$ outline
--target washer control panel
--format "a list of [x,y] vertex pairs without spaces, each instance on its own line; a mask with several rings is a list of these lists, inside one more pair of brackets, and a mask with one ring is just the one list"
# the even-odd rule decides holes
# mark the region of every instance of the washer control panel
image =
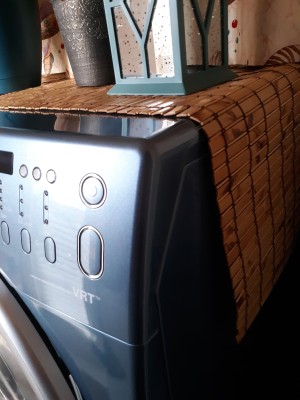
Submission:
[[[36,234],[35,224],[40,223],[42,227],[41,231],[45,237],[40,238],[43,242],[45,260],[51,264],[55,264],[57,260],[57,234],[54,229],[53,236],[45,236],[47,231],[49,235],[52,229],[47,230],[46,225],[52,225],[53,213],[58,204],[53,204],[52,199],[56,192],[55,187],[56,180],[60,178],[55,169],[43,170],[42,166],[34,166],[30,172],[27,164],[22,163],[20,167],[16,166],[15,171],[19,175],[18,184],[14,185],[14,193],[10,191],[13,186],[10,181],[15,179],[2,176],[0,180],[0,201],[1,227],[0,234],[3,244],[8,245],[20,246],[24,253],[28,255],[35,251],[35,245],[32,243]],[[104,240],[100,231],[92,225],[83,225],[78,231],[76,244],[77,248],[77,261],[79,269],[87,278],[94,279],[100,278],[104,270]],[[107,187],[102,177],[96,173],[87,173],[78,182],[78,193],[83,205],[89,209],[96,209],[103,205],[107,196]],[[1,152],[2,161],[0,174],[14,175],[6,171],[13,171],[12,166],[7,166],[8,157],[6,161]],[[38,186],[34,182],[39,182],[44,175],[45,179],[43,185],[44,189],[37,195],[41,200],[39,206],[35,199],[34,194]],[[12,243],[13,229],[19,229],[19,243]],[[69,214],[66,203],[65,215],[64,220],[68,223]],[[18,217],[12,207],[13,203],[18,204]],[[41,212],[42,218],[38,221],[35,214]],[[69,178],[65,181],[67,189],[69,182]],[[36,203],[36,210],[31,206]],[[60,189],[61,196],[64,190]],[[15,218],[8,217],[12,214]],[[71,219],[70,223],[74,223]]]
[[[0,129],[1,140],[0,165],[0,264],[1,271],[21,293],[55,310],[96,328],[106,331],[110,334],[116,334],[114,324],[105,312],[102,317],[91,318],[101,305],[111,303],[110,310],[118,316],[118,320],[126,326],[126,315],[119,310],[129,297],[133,253],[132,238],[134,234],[142,160],[141,153],[133,147],[120,147],[119,143],[108,143],[98,138],[71,135],[53,138],[50,134],[37,135],[26,132],[6,132]],[[120,301],[112,301],[112,296],[116,296]]]
[[[0,113],[0,272],[17,291],[36,315],[46,310],[69,320],[71,324],[76,321],[127,343],[141,343],[145,338],[143,329],[137,331],[136,326],[144,326],[144,316],[149,295],[149,283],[153,276],[151,269],[154,258],[151,245],[157,240],[155,218],[164,210],[171,213],[184,162],[199,155],[199,128],[190,120],[171,121],[157,118],[133,118],[93,116],[51,115],[47,118],[36,114]],[[149,328],[149,335],[153,335],[153,330]]]

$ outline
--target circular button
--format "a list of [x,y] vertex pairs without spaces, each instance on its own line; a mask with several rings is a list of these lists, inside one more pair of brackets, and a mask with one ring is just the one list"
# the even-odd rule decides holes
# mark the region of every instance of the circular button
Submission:
[[105,184],[103,180],[99,175],[91,173],[85,176],[82,180],[80,184],[80,195],[82,200],[88,207],[92,208],[96,208],[101,206],[104,202],[106,198],[106,188]]
[[28,169],[26,165],[24,164],[22,164],[19,169],[20,176],[24,178],[28,175]]
[[53,183],[56,181],[56,174],[54,170],[51,169],[47,171],[46,178],[48,182],[52,184]]
[[32,172],[33,178],[38,181],[39,180],[41,179],[41,174],[42,176],[40,168],[36,167],[35,167]]

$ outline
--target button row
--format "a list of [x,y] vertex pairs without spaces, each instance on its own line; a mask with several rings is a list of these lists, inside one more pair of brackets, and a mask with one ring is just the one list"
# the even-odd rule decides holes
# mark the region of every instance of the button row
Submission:
[[[56,180],[56,174],[54,170],[53,169],[49,169],[46,173],[46,177],[47,181],[51,184],[55,182]],[[32,171],[32,175],[35,180],[38,181],[40,180],[42,176],[42,172],[40,168],[39,167],[35,167]],[[28,167],[24,164],[22,164],[19,169],[19,173],[22,178],[26,178],[28,175]]]
[[[103,237],[97,229],[91,226],[84,226],[79,230],[77,238],[77,263],[82,273],[91,279],[97,279],[101,277],[103,273],[104,259],[104,244]],[[47,261],[52,264],[56,263],[56,245],[54,240],[50,237],[46,237],[44,240],[44,253]],[[22,229],[20,234],[21,238],[21,247],[26,254],[30,254],[32,249],[31,246],[31,236],[29,231],[26,228]],[[5,245],[10,245],[10,231],[7,222],[3,221],[1,223],[1,236],[2,240]]]
[[[56,245],[54,241],[51,237],[47,237],[44,241],[44,247],[45,257],[48,262],[52,264],[56,262]],[[31,236],[28,230],[24,228],[21,231],[21,246],[23,250],[26,254],[31,254]],[[1,237],[4,244],[9,245],[10,243],[10,233],[8,224],[4,220],[1,223]]]

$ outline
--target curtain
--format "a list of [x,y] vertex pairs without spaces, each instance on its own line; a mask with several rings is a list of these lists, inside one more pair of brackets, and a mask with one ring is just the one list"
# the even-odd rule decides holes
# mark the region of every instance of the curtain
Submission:
[[228,0],[228,17],[229,39],[229,64],[236,65],[265,65],[300,61],[300,0]]
[[[256,66],[292,62],[300,62],[300,0],[228,0],[228,27],[229,65],[245,65]],[[39,0],[42,29],[43,57],[43,74],[46,75],[54,73],[65,72],[71,77],[73,75],[53,12],[50,0]]]

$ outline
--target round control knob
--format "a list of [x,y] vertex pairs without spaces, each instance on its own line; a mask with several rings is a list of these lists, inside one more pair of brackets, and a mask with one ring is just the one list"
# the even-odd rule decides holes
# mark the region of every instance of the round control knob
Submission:
[[100,176],[96,174],[90,173],[83,178],[80,183],[80,196],[84,204],[91,208],[96,208],[101,206],[104,202],[106,198],[106,188],[105,184],[103,180]]

